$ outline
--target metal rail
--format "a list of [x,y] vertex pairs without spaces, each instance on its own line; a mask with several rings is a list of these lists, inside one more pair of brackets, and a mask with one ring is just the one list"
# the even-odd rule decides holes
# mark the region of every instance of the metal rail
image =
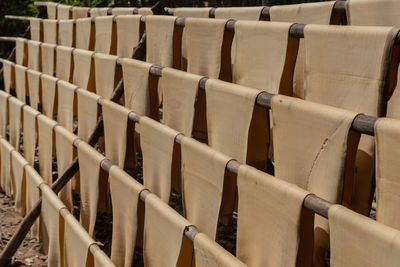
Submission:
[[[333,9],[333,13],[341,14],[345,14],[346,12],[346,1],[340,0],[342,1],[337,1],[334,5]],[[270,20],[270,6],[265,6],[261,11],[261,18]],[[172,8],[166,7],[165,10],[168,15],[174,15],[174,12],[175,8]],[[215,18],[215,12],[216,8],[214,7],[210,9],[210,12],[209,17],[211,18]],[[302,3],[306,5],[308,3]],[[45,2],[40,2],[43,3],[47,3]]]
[[[351,127],[352,130],[368,135],[373,136],[374,134],[374,125],[378,118],[374,116],[365,115],[360,113],[354,120]],[[274,95],[267,92],[261,92],[256,99],[256,105],[269,109],[271,108],[271,99]],[[162,71],[163,67],[154,65],[150,69],[150,74],[158,77],[162,77]],[[208,78],[202,78],[199,83],[199,89],[205,90],[205,85]],[[116,61],[117,66],[122,66],[122,58],[118,58]],[[96,53],[94,51],[92,57],[93,60]],[[143,41],[145,45],[146,38],[142,38]],[[72,57],[74,54],[74,50],[71,51]],[[291,27],[297,26],[302,24],[296,24]],[[25,40],[26,44],[29,40]],[[15,66],[15,62],[11,65]],[[55,50],[58,48],[55,46]],[[7,36],[3,38],[8,38]],[[0,39],[1,42],[1,36]]]
[[[307,24],[300,24],[296,23],[291,26],[289,30],[289,36],[295,38],[304,38],[304,29],[306,25]],[[22,16],[6,15],[5,14],[5,18],[15,20],[28,21],[32,18],[30,17]],[[236,20],[230,20],[226,23],[225,28],[225,30],[230,32],[234,32]],[[176,27],[185,27],[185,18],[183,17],[178,17],[175,22]],[[398,32],[395,38],[395,42],[396,44],[400,44],[400,32]],[[142,16],[141,18],[141,22],[145,24],[146,16]],[[92,18],[92,22],[94,25],[95,21],[95,18]],[[115,18],[114,16],[113,22],[116,23]],[[341,3],[345,1],[340,1],[342,2],[338,2],[336,3]],[[76,20],[74,20],[74,25],[76,22]]]
[[[35,1],[34,4],[35,6],[40,7],[47,7],[47,3],[49,2],[43,1]],[[134,8],[132,15],[133,14],[138,14],[138,8],[132,7],[126,7],[129,8]],[[112,9],[114,8],[108,8],[107,13],[108,15],[112,15]],[[69,10],[72,12],[75,6],[70,6]],[[91,9],[90,7],[88,10],[88,15],[90,16],[92,7]],[[122,7],[117,7],[120,8]]]

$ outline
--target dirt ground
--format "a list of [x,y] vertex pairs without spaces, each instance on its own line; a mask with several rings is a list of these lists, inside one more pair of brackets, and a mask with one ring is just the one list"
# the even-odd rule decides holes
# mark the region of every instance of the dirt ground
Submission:
[[[10,238],[11,238],[22,218],[19,214],[14,211],[14,201],[1,192],[0,194],[0,251],[5,247]],[[47,266],[47,256],[40,252],[40,245],[37,239],[27,237],[23,242],[13,258],[11,266]]]

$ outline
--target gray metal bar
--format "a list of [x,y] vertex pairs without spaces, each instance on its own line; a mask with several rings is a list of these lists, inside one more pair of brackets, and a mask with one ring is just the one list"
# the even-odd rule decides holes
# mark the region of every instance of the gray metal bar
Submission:
[[0,42],[14,42],[16,41],[16,37],[0,37]]
[[[351,130],[353,130],[367,135],[374,136],[374,125],[378,118],[377,117],[361,114],[354,119]],[[271,99],[274,95],[266,92],[262,92],[257,96],[256,103],[257,105],[263,107],[267,109],[271,109]],[[163,67],[159,66],[152,66],[150,69],[150,74],[155,76],[162,77],[162,71]],[[295,32],[300,30],[300,29],[305,24],[296,24],[291,27],[291,31]],[[199,83],[199,89],[205,89],[205,84],[208,78],[202,78]],[[9,39],[9,41],[12,41],[14,37],[0,37],[0,43],[4,39]],[[120,57],[117,61],[117,65],[121,66],[122,60]],[[74,54],[74,50],[71,51],[72,55]],[[93,53],[92,60],[94,57],[94,51]],[[28,42],[28,40],[25,41]]]
[[[342,13],[340,14],[346,13],[346,9],[345,5],[346,1],[339,1],[335,3],[333,10],[334,13]],[[266,6],[268,7],[264,7],[261,12],[261,18],[264,18],[269,19],[270,17],[270,6]],[[166,13],[169,15],[173,15],[174,13],[175,8],[165,8]],[[210,10],[210,18],[212,18],[214,17],[215,9],[214,7],[211,12]]]
[[[290,27],[289,31],[289,35],[290,37],[299,38],[304,38],[304,29],[306,25],[307,24],[294,24]],[[5,18],[8,19],[26,21],[30,19],[31,17],[18,16],[10,15],[5,15]],[[230,20],[226,23],[225,30],[228,31],[234,31],[236,21],[234,20]],[[185,25],[185,18],[183,17],[178,17],[175,22],[175,25],[179,27],[184,27]],[[396,36],[395,41],[396,44],[400,44],[400,32],[398,32]],[[141,22],[145,24],[145,16],[141,16]],[[92,18],[92,23],[95,23],[95,18]],[[115,24],[115,19],[113,21]]]

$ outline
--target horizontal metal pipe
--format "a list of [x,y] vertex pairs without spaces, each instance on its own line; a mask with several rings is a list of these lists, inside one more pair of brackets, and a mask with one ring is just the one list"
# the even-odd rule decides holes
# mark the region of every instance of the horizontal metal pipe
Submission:
[[[374,125],[378,118],[377,117],[361,114],[359,114],[354,120],[351,127],[352,130],[362,133],[367,135],[374,136]],[[274,95],[267,92],[261,92],[257,97],[256,101],[256,105],[269,109],[271,108],[271,99]],[[159,66],[152,66],[150,69],[150,74],[158,77],[162,77],[162,71],[163,67]],[[205,90],[205,85],[208,78],[202,78],[199,83],[199,89]],[[115,63],[119,66],[123,65],[122,64],[122,58],[118,58]],[[74,50],[72,50],[70,54],[74,55]],[[92,60],[94,58],[95,52],[93,52]],[[303,24],[294,24],[299,26]],[[11,66],[15,66],[14,62]],[[30,40],[24,40],[27,42]],[[9,37],[4,37],[7,38]],[[1,42],[1,37],[0,40]]]
[[[346,9],[345,5],[346,1],[337,1],[334,6],[333,11],[335,13],[342,13],[340,14],[346,13]],[[265,18],[269,19],[270,17],[270,7],[264,7],[262,10],[261,14],[261,18]],[[38,7],[46,7],[48,2],[38,1],[34,1],[34,5]],[[174,13],[175,8],[172,8],[166,7],[165,10],[167,14],[171,15],[175,14]],[[210,18],[214,18],[215,16],[215,9],[217,8],[211,8],[210,11]],[[108,15],[112,15],[112,8],[109,8],[108,12],[107,10]],[[134,12],[134,14],[137,14],[137,8]],[[71,6],[71,11],[73,7],[74,6]],[[90,15],[90,10],[89,13]]]
[[[357,115],[352,124],[351,129],[366,135],[374,136],[374,127],[375,123],[378,119],[378,117],[361,114]],[[271,100],[274,95],[267,92],[261,92],[256,99],[256,105],[269,109],[271,108]],[[150,74],[158,77],[162,77],[162,71],[163,67],[159,66],[152,66],[150,69]],[[205,77],[200,80],[199,85],[199,89],[205,90],[205,85],[208,78]],[[120,66],[122,62],[121,59],[117,59],[117,64]]]
[[[346,12],[345,5],[345,1],[342,0],[335,3],[334,7],[333,12],[342,13]],[[40,7],[47,7],[47,3],[49,2],[43,1],[35,1],[34,4],[35,6]],[[264,7],[264,8],[261,13],[263,17],[269,16],[269,8],[271,7]],[[170,8],[166,7],[165,10],[166,10],[168,14],[173,15],[174,9],[176,8]],[[210,9],[213,10],[215,10],[215,8]]]
[[[331,203],[319,197],[314,194],[308,194],[303,203],[304,207],[314,212],[323,217],[327,218],[329,209],[332,205]],[[226,169],[232,173],[237,175],[239,167],[241,163],[235,160],[230,160],[227,164]],[[136,123],[140,123],[141,116],[132,111],[128,115],[128,119]],[[182,134],[178,134],[175,139],[175,143],[180,144],[184,135]],[[104,170],[108,172],[109,168],[106,164]]]
[[[7,19],[13,20],[26,21],[31,21],[29,20],[35,18],[33,17],[23,16],[9,15],[5,15],[4,18]],[[145,21],[145,16],[142,16],[141,21],[143,24]],[[95,22],[95,18],[94,16],[91,20],[92,24],[96,23]],[[113,23],[116,23],[115,15],[113,19]],[[76,20],[74,18],[74,24],[76,24]],[[42,24],[44,19],[40,19],[42,20],[41,22]],[[57,20],[57,24],[59,21],[61,20]],[[111,15],[113,14],[108,14]]]
[[14,20],[25,21],[29,21],[30,19],[34,19],[35,17],[20,16],[12,15],[5,15],[4,18],[7,19]]
[[16,41],[16,37],[0,37],[0,42],[14,42]]
[[[333,11],[333,13],[338,13],[342,14],[346,13],[346,9],[345,5],[346,1],[337,1],[334,6]],[[264,18],[269,19],[270,17],[270,6],[267,6],[263,8],[261,12],[261,18]],[[175,8],[168,8],[169,7],[165,8],[165,10],[168,15],[173,15],[174,13]],[[210,18],[214,18],[215,16],[215,9],[217,8],[212,8],[210,11]]]
[[[40,7],[47,7],[47,3],[49,2],[43,1],[35,1],[34,4],[35,6]],[[112,15],[112,9],[114,8],[108,8],[107,13],[108,15]],[[136,7],[135,10],[134,9],[133,14],[137,14],[138,10]],[[89,16],[91,12],[91,10],[93,8],[89,8],[88,13]],[[72,11],[74,7],[75,6],[70,6],[70,11]]]
[[[378,118],[377,117],[361,114],[359,114],[354,120],[351,127],[352,130],[362,133],[367,135],[374,136],[374,125]],[[267,92],[261,92],[256,99],[256,105],[269,109],[271,108],[271,100],[274,95]],[[155,76],[161,77],[162,73],[162,67],[158,66],[152,66],[149,73]],[[199,89],[205,90],[205,84],[208,78],[202,78],[199,83]]]
[[[306,25],[307,24],[292,24],[289,30],[289,35],[290,37],[299,38],[304,38],[304,29]],[[8,19],[25,21],[29,21],[31,17],[18,16],[10,15],[5,15],[5,18]],[[234,20],[230,20],[226,23],[225,30],[233,32],[235,28],[235,25],[236,21]],[[176,27],[185,27],[185,18],[183,17],[178,17],[175,22]],[[396,44],[400,44],[400,32],[398,32],[395,38],[395,42]],[[146,15],[141,17],[141,22],[145,24],[145,19]],[[95,18],[92,18],[92,23],[95,23]],[[113,22],[115,23],[115,18],[114,16]],[[76,23],[76,21],[73,22]]]

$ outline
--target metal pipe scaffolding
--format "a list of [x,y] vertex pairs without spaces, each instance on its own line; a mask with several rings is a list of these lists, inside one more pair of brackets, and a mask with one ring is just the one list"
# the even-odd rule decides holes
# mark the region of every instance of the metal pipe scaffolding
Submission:
[[[378,118],[362,114],[359,114],[354,120],[352,124],[351,129],[358,132],[369,135],[374,135],[374,125]],[[305,207],[324,217],[327,217],[327,213],[329,208],[332,204],[314,195],[308,195],[304,203]],[[256,101],[256,105],[269,109],[271,108],[271,100],[274,95],[266,92],[261,92],[257,97]],[[232,159],[227,165],[227,169],[232,173],[237,174],[240,163]],[[162,77],[162,71],[163,67],[157,66],[152,66],[150,69],[150,74],[158,77]],[[129,119],[135,123],[139,123],[141,115],[140,116],[132,111],[129,114]],[[202,78],[199,83],[199,89],[204,90],[206,82],[209,78]],[[109,162],[101,167],[106,171],[110,170],[108,166],[113,163]],[[175,141],[179,144],[183,136],[179,134]],[[121,58],[118,58],[116,64],[121,66],[122,62]],[[99,99],[98,104],[102,106],[103,99]],[[73,56],[74,51],[71,51]],[[93,58],[95,53],[93,52]]]
[[[7,264],[14,253],[29,230],[35,219],[39,216],[41,207],[41,201],[39,201],[30,213],[22,221],[13,237],[2,252],[0,256],[0,266]],[[305,199],[303,203],[304,207],[315,212],[315,213],[327,218],[329,208],[333,204],[313,194],[309,194]],[[374,135],[374,124],[378,118],[360,114],[354,120],[351,129],[369,135]],[[73,176],[79,168],[79,163],[76,157],[73,162],[65,172],[53,183],[52,188],[57,194],[63,187]],[[271,99],[273,95],[266,92],[263,92],[258,95],[256,104],[267,109],[271,108]],[[103,124],[101,118],[95,130],[90,138],[88,143],[93,146],[102,134],[103,130]],[[294,37],[303,38],[305,24],[294,24],[290,29],[290,36]],[[133,58],[138,59],[142,58],[145,53],[145,49],[146,35],[144,34],[139,44],[136,48]],[[122,79],[114,91],[111,101],[118,102],[123,93],[123,83]],[[234,160],[230,160],[227,165],[227,169],[231,172],[237,174],[240,163]],[[195,227],[191,226],[185,230],[185,236],[193,240],[198,231]],[[162,73],[162,67],[158,66],[152,66],[149,74],[161,77]],[[101,162],[101,168],[108,173],[113,163],[107,159]],[[130,112],[128,116],[130,120],[136,123],[140,123],[140,116],[134,112]],[[235,21],[231,20],[226,24],[226,30],[230,31],[234,30]],[[185,18],[178,18],[175,25],[184,27],[185,22]],[[205,89],[205,84],[208,78],[202,78],[199,83],[199,89]],[[146,190],[140,194],[140,199],[144,201],[150,191]],[[183,136],[181,134],[176,137],[175,142],[180,144]],[[21,17],[13,16],[6,16],[6,18],[21,19]],[[400,43],[399,33],[396,38],[396,42]],[[79,139],[77,139],[73,146],[78,146]],[[121,66],[121,61],[119,58],[116,63]],[[7,38],[2,41],[14,41],[11,39]],[[22,20],[28,20],[30,19],[22,16]],[[101,98],[98,104],[101,105],[103,100]],[[142,22],[146,21],[144,15]]]
[[[351,129],[358,132],[369,135],[374,136],[374,125],[377,119],[377,117],[361,114],[359,114],[353,122]],[[269,109],[271,108],[271,99],[274,95],[267,92],[261,92],[257,97],[256,101],[256,105]],[[154,65],[150,69],[150,74],[158,77],[162,77],[162,71],[163,67]],[[199,89],[205,90],[205,85],[208,78],[205,77],[200,80],[199,85]],[[117,65],[120,66],[122,65],[122,58],[118,58],[116,62]],[[296,31],[296,26],[302,25],[304,24],[296,24],[291,27],[291,30]],[[14,37],[2,37],[6,40],[11,41],[15,41],[15,39],[11,39]],[[146,43],[146,38],[142,38],[143,44],[144,46]],[[93,52],[92,59],[94,59],[95,52]],[[72,57],[74,54],[74,50],[71,51]],[[25,40],[26,44],[30,40]],[[56,45],[55,50],[58,49]],[[0,41],[3,39],[0,37]],[[15,63],[12,64],[15,66]]]
[[[346,1],[337,1],[334,6],[333,11],[335,13],[343,14],[346,13],[346,9],[345,5]],[[261,12],[261,18],[269,19],[270,17],[270,7],[268,6],[269,7],[264,7]],[[38,7],[47,7],[47,2],[40,1],[36,1],[35,0],[34,5]],[[168,15],[173,15],[174,13],[175,8],[170,8],[166,7],[165,10]],[[214,18],[215,16],[215,9],[217,8],[211,8],[210,13],[210,18]],[[112,8],[110,8],[106,11],[108,15],[112,15]],[[71,6],[69,11],[72,11],[73,6]],[[133,14],[137,14],[137,9],[136,9]],[[90,14],[90,10],[88,13]]]
[[[289,36],[295,38],[304,38],[304,29],[306,25],[307,24],[300,24],[296,23],[291,26],[289,30]],[[228,20],[225,26],[225,30],[230,32],[234,32],[236,20],[230,19],[232,20]],[[5,15],[5,18],[15,20],[28,21],[32,18],[30,17],[19,16],[9,15]],[[175,22],[176,27],[185,27],[185,18],[183,17],[178,17]],[[396,44],[400,44],[400,31],[395,38],[395,42]],[[142,16],[141,18],[141,22],[145,24],[146,16]],[[340,1],[335,4],[335,7],[339,3],[343,3],[345,1]],[[95,18],[92,18],[92,22],[94,25],[95,21]],[[115,19],[115,15],[113,21],[115,23],[116,23]],[[76,22],[76,20],[74,20],[74,25]],[[338,6],[343,5],[341,4]]]

